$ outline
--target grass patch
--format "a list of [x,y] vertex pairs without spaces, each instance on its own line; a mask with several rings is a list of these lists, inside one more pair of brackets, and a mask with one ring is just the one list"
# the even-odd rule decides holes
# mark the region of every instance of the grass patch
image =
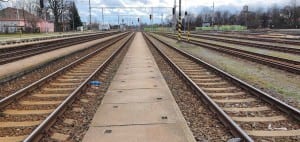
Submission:
[[242,31],[247,30],[247,27],[239,25],[221,25],[221,26],[205,27],[196,27],[196,31],[202,31],[200,30],[205,31],[213,30],[224,31]]

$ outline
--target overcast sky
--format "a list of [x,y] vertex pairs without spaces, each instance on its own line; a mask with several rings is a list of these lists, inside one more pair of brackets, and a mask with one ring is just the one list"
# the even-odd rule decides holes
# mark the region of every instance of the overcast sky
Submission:
[[[174,0],[91,0],[92,10],[92,21],[102,22],[102,9],[98,7],[107,7],[105,6],[116,7],[120,6],[123,7],[129,6],[134,7],[172,7],[174,4]],[[292,0],[214,0],[215,10],[228,10],[232,12],[236,12],[241,10],[244,5],[248,5],[250,10],[252,9],[254,10],[258,8],[265,8],[270,7],[276,4],[279,6],[286,5],[290,4]],[[107,8],[103,10],[104,14],[104,23],[117,23],[118,19],[118,13],[124,15],[119,17],[119,21],[121,24],[121,19],[124,19],[124,23],[125,22],[135,23],[138,16],[144,22],[149,21],[149,14],[153,11],[150,9],[107,9]],[[182,0],[182,10],[190,12],[196,14],[204,7],[211,8],[213,4],[213,0]],[[89,15],[88,8],[88,0],[74,0],[77,4],[82,20],[87,22],[89,20],[88,15]],[[155,23],[160,22],[162,18],[160,17],[166,18],[166,16],[171,14],[171,8],[163,8],[157,9],[153,9]],[[300,0],[297,0],[297,3],[300,4]],[[179,0],[176,0],[178,6]]]
[[[174,6],[174,0],[91,0],[92,12],[92,22],[102,22],[102,11],[101,7],[166,7],[164,8],[154,8],[126,9],[122,8],[118,9],[109,9],[107,8],[103,9],[104,17],[104,23],[108,23],[117,24],[119,19],[120,24],[124,18],[124,23],[132,23],[137,24],[137,18],[139,17],[142,22],[149,22],[149,14],[153,12],[154,16],[154,22],[158,23],[162,21],[162,16],[164,20],[167,16],[172,14],[172,9],[170,8]],[[205,7],[207,9],[211,9],[214,1],[215,10],[228,10],[231,12],[239,12],[244,5],[248,5],[250,10],[254,10],[258,8],[267,8],[272,6],[275,4],[281,6],[290,4],[292,0],[182,0],[182,11],[187,11],[190,13],[197,14]],[[74,0],[78,8],[82,21],[87,22],[89,21],[89,17],[88,0]],[[300,0],[296,0],[298,5],[300,5]],[[9,0],[12,1],[24,1],[22,0]],[[178,6],[179,0],[176,0]],[[67,1],[73,1],[69,0]]]

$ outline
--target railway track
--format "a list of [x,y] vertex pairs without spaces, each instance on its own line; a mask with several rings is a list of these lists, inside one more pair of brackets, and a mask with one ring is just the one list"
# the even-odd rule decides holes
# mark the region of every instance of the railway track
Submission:
[[252,141],[298,141],[300,136],[300,111],[294,107],[290,106],[262,91],[215,67],[185,52],[171,46],[167,43],[160,40],[155,37],[144,34],[150,47],[154,47],[160,54],[170,65],[173,69],[191,88],[210,109],[215,113],[225,126],[229,128],[232,133],[235,137],[241,138],[245,141]]
[[37,141],[45,135],[47,131],[56,120],[75,99],[79,94],[84,93],[85,89],[89,86],[89,82],[103,70],[122,49],[129,46],[133,38],[133,32],[131,34],[122,39],[116,39],[110,42],[106,45],[60,69],[53,73],[20,90],[5,98],[0,100],[1,115],[0,118],[0,141],[21,141],[23,140],[28,142]]
[[266,42],[277,43],[287,44],[294,45],[300,45],[300,41],[295,39],[296,40],[289,39],[291,40],[287,39],[274,39],[262,37],[252,37],[240,35],[240,36],[229,35],[221,34],[217,34],[201,33],[196,33],[194,34],[203,35],[216,36],[229,38],[238,39],[243,39],[247,40],[260,41]]
[[117,33],[119,32],[114,32],[110,33],[104,33],[89,35],[76,37],[72,37],[67,39],[62,39],[50,41],[42,41],[39,43],[26,44],[18,46],[11,47],[5,48],[0,48],[0,65],[3,64],[28,57],[47,52],[65,47],[74,45],[82,43],[101,38],[109,36]]
[[[260,40],[250,41],[249,40],[249,39],[244,40],[240,40],[239,37],[233,38],[221,37],[209,35],[200,35],[192,34],[189,36],[196,38],[200,38],[210,40],[218,41],[235,44],[240,45],[242,45],[254,47],[258,48],[267,49],[278,51],[295,54],[300,55],[300,46],[299,48],[295,48],[284,46],[272,45],[272,43],[268,44],[265,44],[256,42]],[[259,41],[263,41],[265,40],[261,40]],[[246,41],[247,40],[249,41]]]
[[[188,43],[207,48],[214,50],[241,58],[245,59],[259,63],[263,64],[280,69],[285,70],[292,73],[299,74],[300,74],[300,62],[292,60],[280,58],[262,54],[252,52],[234,48],[232,48],[224,46],[211,43],[205,42],[200,41],[191,39]],[[177,39],[176,38],[175,36],[162,34],[162,35],[173,39]],[[188,41],[184,41],[182,42],[186,42]]]

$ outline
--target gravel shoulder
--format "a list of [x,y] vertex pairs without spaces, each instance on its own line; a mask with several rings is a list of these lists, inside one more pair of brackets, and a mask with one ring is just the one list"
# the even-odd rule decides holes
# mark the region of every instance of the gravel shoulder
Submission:
[[255,47],[240,45],[229,43],[219,41],[209,40],[200,38],[196,38],[192,37],[190,39],[196,40],[198,41],[210,43],[220,45],[225,46],[229,48],[233,48],[247,51],[255,53],[257,53],[272,56],[287,59],[297,61],[299,62],[300,60],[300,56],[295,54],[280,52],[281,51],[276,51],[272,50],[259,48]]
[[233,38],[225,37],[220,37],[216,35],[216,36],[209,35],[205,35],[205,37],[209,37],[223,39],[238,41],[240,41],[252,43],[257,43],[265,45],[272,45],[284,47],[296,48],[300,49],[300,46],[298,45],[285,44],[281,43],[276,43],[261,41],[248,40],[244,39]]
[[225,54],[197,46],[189,44],[183,43],[179,43],[175,40],[158,35],[154,35],[156,36],[172,45],[173,45],[187,52],[192,54],[197,57],[227,72],[268,93],[273,96],[282,100],[295,107],[300,108],[300,76],[295,74],[290,73],[280,70],[263,65],[245,60],[240,58],[238,58]]
[[63,67],[80,58],[95,50],[100,47],[98,46],[94,46],[90,48],[86,48],[85,50],[80,50],[80,52],[74,52],[66,56],[56,59],[37,68],[30,72],[23,74],[16,78],[9,81],[4,82],[0,84],[0,99],[11,94],[20,89],[25,87],[38,80]]

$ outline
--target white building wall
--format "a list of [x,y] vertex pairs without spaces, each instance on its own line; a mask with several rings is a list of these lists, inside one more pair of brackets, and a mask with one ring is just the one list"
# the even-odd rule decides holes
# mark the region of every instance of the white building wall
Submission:
[[3,33],[7,32],[9,33],[13,33],[18,31],[18,28],[13,26],[17,26],[20,24],[16,21],[0,21],[0,32]]

